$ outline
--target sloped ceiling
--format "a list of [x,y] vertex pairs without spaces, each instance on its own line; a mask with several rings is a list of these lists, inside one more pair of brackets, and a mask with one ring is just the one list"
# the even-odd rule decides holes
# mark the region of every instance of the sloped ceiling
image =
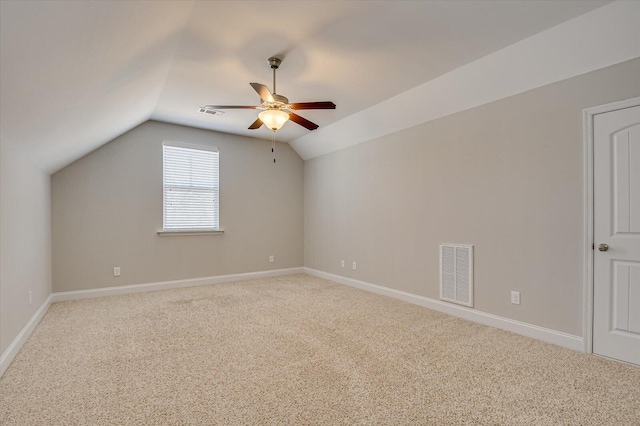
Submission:
[[[197,107],[206,104],[257,104],[258,100],[248,82],[257,81],[271,86],[271,72],[266,59],[277,54],[285,59],[278,73],[278,92],[295,102],[332,99],[339,107],[333,111],[304,111],[301,115],[325,127],[500,49],[608,3],[604,1],[523,1],[314,1],[286,2],[264,1],[48,1],[44,2],[2,1],[0,12],[0,137],[19,146],[43,169],[52,173],[150,118],[158,120],[266,139],[270,137],[268,129],[246,130],[256,116],[255,110],[228,111],[221,117],[197,113]],[[290,123],[277,133],[278,140],[288,142],[303,138],[309,131]]]

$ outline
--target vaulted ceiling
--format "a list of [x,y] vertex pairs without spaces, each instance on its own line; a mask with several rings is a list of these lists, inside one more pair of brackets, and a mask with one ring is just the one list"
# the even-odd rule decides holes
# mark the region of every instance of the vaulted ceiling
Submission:
[[[514,43],[605,5],[608,1],[469,1],[210,1],[2,1],[0,15],[0,137],[20,146],[42,168],[52,173],[148,119],[152,119],[265,139],[271,137],[268,129],[246,130],[256,117],[256,110],[228,110],[222,117],[198,113],[196,108],[205,104],[258,104],[258,99],[248,82],[260,82],[271,86],[271,71],[266,59],[276,54],[285,59],[278,73],[278,92],[295,102],[332,100],[339,106],[333,111],[301,111],[301,115],[321,125],[321,129]],[[307,136],[308,131],[290,122],[277,133],[279,141],[292,142]]]

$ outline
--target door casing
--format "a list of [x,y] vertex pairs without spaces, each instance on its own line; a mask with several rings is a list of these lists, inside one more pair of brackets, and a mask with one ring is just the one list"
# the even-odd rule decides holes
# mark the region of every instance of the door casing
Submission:
[[593,324],[594,302],[593,296],[594,290],[594,171],[594,119],[596,115],[633,107],[640,106],[640,96],[621,101],[588,108],[583,110],[583,151],[584,213],[583,248],[584,269],[583,290],[583,340],[585,353],[593,353]]

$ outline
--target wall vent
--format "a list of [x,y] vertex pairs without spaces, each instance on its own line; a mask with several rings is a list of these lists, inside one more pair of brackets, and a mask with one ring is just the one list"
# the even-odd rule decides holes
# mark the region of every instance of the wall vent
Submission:
[[451,302],[471,307],[473,306],[473,245],[451,244],[442,244],[440,247],[440,299]]
[[200,107],[199,110],[200,113],[205,113],[213,115],[224,115],[225,112],[221,110],[217,110],[204,107]]

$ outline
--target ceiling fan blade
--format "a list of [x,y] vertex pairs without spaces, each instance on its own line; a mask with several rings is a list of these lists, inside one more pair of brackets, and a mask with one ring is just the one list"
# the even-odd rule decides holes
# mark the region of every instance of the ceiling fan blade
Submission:
[[222,109],[256,109],[259,107],[255,106],[241,106],[221,105],[206,105],[200,108],[201,110]]
[[330,101],[324,101],[320,102],[311,102],[295,103],[291,104],[291,109],[296,110],[309,110],[336,109],[336,105]]
[[309,130],[314,130],[320,127],[316,124],[294,113],[289,113],[289,116],[290,120],[308,129]]
[[257,83],[250,83],[250,84],[259,95],[263,101],[269,102],[271,103],[276,102],[267,86]]
[[248,129],[254,130],[260,128],[263,124],[263,123],[259,117],[254,123],[249,126]]

